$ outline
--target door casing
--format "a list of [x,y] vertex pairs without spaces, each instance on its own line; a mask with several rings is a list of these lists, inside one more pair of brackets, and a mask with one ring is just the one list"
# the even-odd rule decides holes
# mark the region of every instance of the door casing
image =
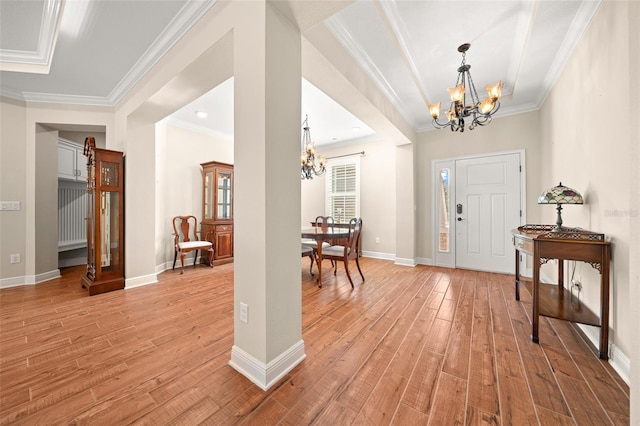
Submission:
[[[506,154],[518,154],[520,159],[520,165],[521,169],[520,176],[520,225],[526,223],[526,159],[524,150],[509,151],[497,152],[479,155],[465,156],[443,159],[436,159],[432,160],[432,216],[432,222],[431,226],[432,232],[432,254],[433,264],[437,266],[456,268],[456,248],[455,244],[456,226],[455,202],[456,198],[455,190],[456,184],[456,161],[463,160],[502,156]],[[448,200],[449,226],[449,248],[448,252],[443,252],[439,250],[439,240],[440,236],[439,223],[439,210],[442,205],[439,191],[440,171],[444,168],[449,169],[449,190],[450,192]]]

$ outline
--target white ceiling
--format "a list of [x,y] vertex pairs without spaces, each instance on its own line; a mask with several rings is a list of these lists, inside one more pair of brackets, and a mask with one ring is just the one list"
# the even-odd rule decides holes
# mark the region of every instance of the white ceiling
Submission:
[[[484,97],[484,86],[502,80],[504,84],[502,106],[496,117],[538,109],[600,4],[600,0],[441,0],[358,0],[349,4],[322,22],[354,58],[415,131],[431,130],[427,104],[442,101],[443,109],[448,106],[447,88],[454,85],[461,57],[456,48],[463,43],[472,43],[466,59],[480,96]],[[56,102],[95,105],[115,105],[168,49],[214,4],[214,0],[0,0],[0,95],[35,102]],[[312,137],[318,144],[344,141],[372,135],[372,129],[303,79],[302,114],[308,114]],[[173,121],[230,137],[233,130],[233,78],[171,116]],[[314,0],[290,1],[294,16],[301,26],[314,11]],[[204,120],[195,117],[195,110],[208,111],[208,118]]]

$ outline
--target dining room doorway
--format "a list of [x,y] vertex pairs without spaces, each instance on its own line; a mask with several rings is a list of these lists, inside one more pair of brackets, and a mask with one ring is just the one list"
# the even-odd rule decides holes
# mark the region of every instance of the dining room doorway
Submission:
[[433,220],[433,233],[434,263],[439,266],[507,273],[513,272],[514,252],[510,231],[520,225],[524,217],[524,151],[510,152],[432,161],[434,203]]

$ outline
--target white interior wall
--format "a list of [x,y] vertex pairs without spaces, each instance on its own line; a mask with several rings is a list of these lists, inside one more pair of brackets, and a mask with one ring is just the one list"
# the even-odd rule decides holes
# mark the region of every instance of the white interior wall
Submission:
[[[26,273],[25,263],[27,254],[25,237],[27,225],[26,204],[27,183],[26,174],[26,107],[25,103],[2,97],[0,101],[0,197],[1,201],[20,201],[22,208],[18,211],[4,211],[0,212],[0,266],[0,288],[4,285],[11,285],[15,282],[21,282]],[[10,263],[10,254],[21,254],[22,262],[14,264]]]
[[[360,157],[361,189],[360,201],[361,203],[360,214],[363,220],[362,245],[365,255],[389,259],[394,259],[396,252],[396,200],[395,196],[396,188],[396,167],[395,160],[397,148],[391,143],[379,140],[371,141],[356,141],[338,146],[328,145],[317,147],[320,154],[331,157],[361,152],[365,150],[365,155]],[[301,226],[310,226],[310,222],[315,220],[317,216],[325,214],[325,175],[309,180],[304,180],[301,184]],[[376,244],[376,237],[380,238],[380,242]]]
[[202,202],[203,192],[201,168],[200,164],[211,161],[233,164],[233,141],[224,139],[218,136],[201,132],[170,124],[165,119],[156,125],[156,179],[157,183],[156,192],[156,267],[157,273],[171,266],[174,259],[172,218],[179,215],[195,215],[199,222],[202,220]]
[[57,187],[58,165],[57,159],[58,151],[58,131],[46,126],[36,124],[36,150],[35,227],[35,234],[37,241],[35,248],[35,257],[37,268],[36,273],[40,275],[44,274],[48,277],[58,276],[58,230]]
[[[638,142],[631,137],[631,128],[628,124],[637,113],[638,99],[628,91],[632,79],[637,77],[630,75],[630,57],[636,53],[630,33],[629,6],[627,2],[604,1],[578,47],[569,59],[541,110],[541,141],[545,172],[540,178],[544,189],[560,182],[579,191],[585,198],[584,206],[568,206],[561,211],[565,225],[582,227],[589,230],[606,234],[613,241],[611,265],[610,339],[612,343],[612,361],[627,363],[633,339],[637,339],[637,329],[631,319],[631,286],[639,284],[630,282],[630,263],[638,260],[629,258],[631,217],[638,212],[638,205],[632,205],[630,182],[633,170],[638,168],[637,159],[629,155]],[[578,262],[575,275],[583,284],[582,301],[596,313],[600,311],[600,274],[588,264]],[[622,107],[600,108],[583,108],[593,103],[595,99],[599,104]],[[625,108],[633,102],[636,107]],[[598,336],[598,329],[592,332]]]

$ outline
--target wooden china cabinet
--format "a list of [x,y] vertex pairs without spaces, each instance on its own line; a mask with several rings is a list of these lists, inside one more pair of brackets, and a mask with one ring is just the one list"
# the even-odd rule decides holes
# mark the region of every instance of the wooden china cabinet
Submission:
[[114,290],[125,288],[124,269],[124,158],[122,152],[96,148],[94,137],[88,137],[85,141],[84,153],[87,158],[87,215],[86,219],[87,233],[87,272],[81,279],[81,283],[88,291],[90,296]]
[[[233,165],[217,162],[201,163],[203,178],[203,211],[201,223],[201,235],[211,241],[214,246],[214,264],[233,262]],[[202,262],[208,263],[207,255],[203,254]]]

